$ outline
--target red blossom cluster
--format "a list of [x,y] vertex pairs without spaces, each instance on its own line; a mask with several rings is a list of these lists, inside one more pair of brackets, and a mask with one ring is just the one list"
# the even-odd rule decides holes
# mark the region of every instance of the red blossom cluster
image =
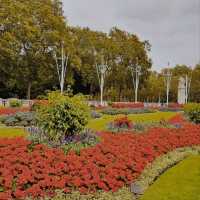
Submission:
[[129,120],[127,116],[124,117],[116,118],[113,123],[114,127],[119,128],[124,128],[124,127],[128,129],[132,129],[133,128],[133,124],[131,120]]
[[144,103],[140,102],[136,103],[132,102],[114,102],[113,104],[112,102],[112,107],[115,108],[144,108]]
[[173,103],[169,103],[168,107],[171,108],[178,108],[176,109],[180,108],[180,109],[184,107],[184,105],[183,104]]
[[17,199],[22,199],[30,195],[34,197],[54,194],[55,189],[63,189],[67,193],[75,189],[79,190],[81,193],[94,192],[97,190],[111,191],[115,191],[123,186],[131,183],[139,176],[147,164],[152,162],[155,158],[161,155],[180,147],[196,145],[200,145],[200,126],[184,122],[184,126],[179,129],[155,128],[148,130],[147,134],[135,134],[127,133],[114,135],[110,133],[101,133],[102,142],[93,147],[87,148],[82,150],[79,155],[75,154],[72,150],[69,154],[65,155],[62,150],[50,148],[44,145],[31,146],[30,142],[22,138],[8,139],[0,139],[0,200]]
[[187,120],[182,116],[184,115],[178,114],[168,120],[170,122],[168,123],[175,124],[182,124],[187,123]]
[[8,107],[10,108],[0,108],[0,115],[10,115],[14,114],[18,112],[29,112],[30,111],[30,107],[26,107],[16,108],[12,108]]

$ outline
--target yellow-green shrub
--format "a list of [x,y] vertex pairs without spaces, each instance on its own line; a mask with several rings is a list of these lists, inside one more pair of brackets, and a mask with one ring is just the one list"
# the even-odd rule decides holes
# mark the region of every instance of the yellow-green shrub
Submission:
[[199,124],[200,122],[200,104],[198,103],[192,103],[185,105],[184,110],[184,111],[191,121],[192,121]]

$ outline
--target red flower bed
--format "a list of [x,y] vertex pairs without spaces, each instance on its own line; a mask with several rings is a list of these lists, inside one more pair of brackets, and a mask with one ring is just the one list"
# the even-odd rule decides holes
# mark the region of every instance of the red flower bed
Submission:
[[183,108],[185,106],[183,104],[173,103],[169,103],[168,107],[171,108]]
[[148,131],[148,134],[143,135],[139,135],[128,133],[113,135],[109,133],[102,133],[103,141],[96,146],[82,150],[79,156],[72,152],[66,155],[59,149],[51,149],[44,145],[38,145],[31,147],[30,143],[22,138],[10,139],[0,139],[0,186],[1,190],[0,195],[0,200],[6,200],[14,198],[22,199],[26,196],[30,195],[34,197],[39,196],[50,195],[56,189],[64,189],[66,193],[74,189],[78,189],[81,193],[89,192],[93,192],[99,189],[106,191],[110,190],[115,191],[125,185],[129,184],[139,176],[147,164],[152,162],[156,157],[180,147],[195,145],[200,145],[200,126],[184,123],[183,127],[179,129],[174,129],[154,128]]
[[140,102],[136,103],[132,102],[114,102],[113,104],[112,102],[112,107],[115,108],[144,108],[144,103]]
[[0,115],[9,115],[14,114],[18,112],[29,112],[30,111],[30,107],[23,107],[21,108],[0,108]]
[[133,128],[133,125],[131,119],[130,121],[126,115],[125,117],[117,118],[115,119],[113,123],[114,127],[118,128],[122,128],[127,127],[125,128],[129,129]]

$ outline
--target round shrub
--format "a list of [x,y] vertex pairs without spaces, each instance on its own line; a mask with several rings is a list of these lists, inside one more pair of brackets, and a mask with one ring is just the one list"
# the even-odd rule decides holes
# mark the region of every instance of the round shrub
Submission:
[[72,135],[77,134],[82,132],[88,122],[89,118],[89,113],[90,115],[89,109],[82,96],[76,96],[72,97],[61,95],[60,93],[56,92],[51,92],[53,93],[49,93],[48,98],[49,103],[46,105],[40,105],[37,109],[37,121],[38,125],[43,131],[50,141],[54,141],[59,142],[63,141],[66,138]]

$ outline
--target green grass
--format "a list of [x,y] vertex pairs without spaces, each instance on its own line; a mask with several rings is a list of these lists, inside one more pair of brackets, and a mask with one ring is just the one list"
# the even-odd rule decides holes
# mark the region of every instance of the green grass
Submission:
[[[164,119],[166,120],[172,117],[177,114],[174,112],[157,112],[155,113],[136,114],[134,114],[128,115],[128,118],[132,120],[134,122],[156,122],[162,120],[160,119]],[[104,115],[102,118],[98,119],[92,119],[90,120],[88,125],[87,128],[89,128],[100,131],[105,130],[106,130],[107,124],[117,118],[124,115],[118,115],[114,116],[108,115]],[[11,128],[5,127],[0,125],[0,138],[3,137],[9,137],[26,136],[26,134],[23,129],[17,128]]]
[[[128,115],[129,120],[130,119],[134,122],[157,122],[163,119],[167,120],[176,115],[178,113],[174,112],[155,112],[157,113],[152,113],[138,114],[134,114]],[[89,121],[89,123],[87,127],[92,129],[102,131],[102,130],[106,130],[106,127],[108,123],[114,120],[114,119],[119,117],[123,115],[117,115],[113,116],[109,115],[103,115],[103,117],[99,119],[93,119]]]
[[200,200],[200,156],[192,156],[170,169],[165,173],[148,189],[144,195],[140,200]]
[[0,138],[6,138],[19,137],[23,137],[27,135],[23,129],[19,128],[12,128],[4,127],[0,127]]

